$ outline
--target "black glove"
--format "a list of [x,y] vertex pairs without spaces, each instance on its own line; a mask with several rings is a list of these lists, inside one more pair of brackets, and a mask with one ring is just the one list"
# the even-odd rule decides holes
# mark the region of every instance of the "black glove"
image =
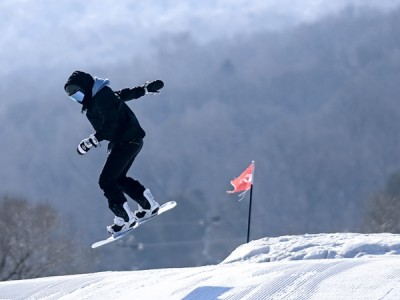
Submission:
[[164,84],[162,80],[155,80],[151,82],[146,82],[145,86],[144,84],[145,94],[154,94],[159,93],[159,90],[164,87]]
[[77,149],[78,154],[83,155],[87,153],[92,147],[96,147],[100,144],[94,134],[91,134],[89,137],[81,141]]

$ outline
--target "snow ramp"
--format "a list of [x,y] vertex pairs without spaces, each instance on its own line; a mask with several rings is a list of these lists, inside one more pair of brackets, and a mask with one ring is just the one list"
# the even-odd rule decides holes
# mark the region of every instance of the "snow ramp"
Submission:
[[[382,237],[372,236],[364,240],[358,236],[349,236],[344,239],[352,238],[352,243],[345,242],[341,249],[335,248],[334,252],[344,256],[352,254],[352,257],[327,259],[326,250],[320,245],[316,247],[317,239],[323,238],[320,236],[286,237],[281,241],[290,242],[291,247],[287,246],[285,258],[291,253],[296,253],[288,260],[266,261],[265,255],[271,255],[278,244],[276,240],[259,240],[242,246],[235,250],[229,258],[232,262],[225,262],[218,265],[188,268],[178,268],[124,272],[105,272],[89,274],[63,276],[4,282],[0,283],[0,299],[144,299],[183,299],[187,300],[200,299],[312,299],[320,300],[324,299],[391,299],[396,300],[400,299],[400,259],[397,254],[397,236]],[[355,249],[364,253],[369,249],[374,255],[359,256]],[[307,248],[312,249],[313,255],[298,255],[299,251],[304,254]],[[315,255],[316,251],[323,253],[323,259]],[[331,237],[324,239],[337,245]],[[247,254],[243,253],[245,247]]]

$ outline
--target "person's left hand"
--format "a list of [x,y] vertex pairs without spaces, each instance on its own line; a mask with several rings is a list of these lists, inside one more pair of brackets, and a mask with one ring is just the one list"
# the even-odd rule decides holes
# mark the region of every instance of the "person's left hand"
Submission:
[[159,90],[164,87],[164,82],[161,80],[155,80],[151,82],[146,82],[145,86],[144,84],[145,94],[155,94],[159,93]]

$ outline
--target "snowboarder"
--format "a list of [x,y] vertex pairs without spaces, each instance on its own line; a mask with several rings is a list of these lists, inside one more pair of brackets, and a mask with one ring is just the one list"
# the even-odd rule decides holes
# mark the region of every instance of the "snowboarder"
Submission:
[[[98,78],[81,71],[75,71],[68,79],[64,87],[65,91],[71,99],[82,105],[82,113],[86,113],[87,117],[96,132],[84,139],[79,144],[77,150],[80,155],[86,154],[91,148],[99,146],[102,140],[109,141],[108,148],[108,156],[99,178],[99,185],[108,201],[108,206],[115,216],[113,225],[107,226],[108,232],[113,235],[123,232],[136,225],[139,219],[145,219],[156,213],[160,206],[154,198],[149,189],[144,187],[139,181],[127,176],[127,173],[143,145],[143,140],[145,133],[133,112],[125,102],[130,100],[139,98],[150,93],[157,93],[165,84],[160,80],[156,80],[141,86],[114,91],[110,87],[110,80]],[[129,207],[125,194],[138,203],[138,210],[133,213]]]

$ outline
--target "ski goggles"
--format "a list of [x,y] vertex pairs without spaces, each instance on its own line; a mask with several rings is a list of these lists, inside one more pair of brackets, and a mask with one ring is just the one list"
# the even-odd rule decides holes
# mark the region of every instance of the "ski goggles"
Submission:
[[73,100],[77,102],[82,103],[82,102],[84,98],[84,93],[80,92],[82,91],[77,91],[73,94],[69,95],[69,97]]

